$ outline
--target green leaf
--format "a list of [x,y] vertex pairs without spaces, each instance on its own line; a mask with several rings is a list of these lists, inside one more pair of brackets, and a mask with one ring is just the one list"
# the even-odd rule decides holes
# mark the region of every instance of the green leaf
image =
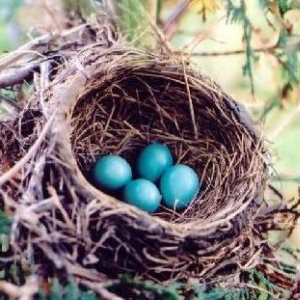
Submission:
[[12,224],[12,220],[6,216],[5,216],[4,212],[0,211],[0,234],[9,234],[11,225]]
[[247,8],[245,0],[241,0],[240,4],[238,5],[232,2],[232,0],[227,0],[227,22],[234,23],[240,23],[243,28],[243,34],[242,39],[245,43],[246,61],[243,67],[243,74],[248,77],[250,81],[252,95],[255,91],[254,84],[253,66],[253,62],[256,58],[253,50],[251,45],[252,33],[252,26],[250,21],[247,15]]
[[51,289],[51,293],[50,300],[64,300],[63,297],[63,289],[57,278],[55,278],[54,277],[53,282]]
[[179,289],[182,288],[182,284],[175,282],[166,287],[162,285],[157,284],[150,281],[141,281],[131,278],[127,275],[120,276],[120,281],[109,286],[107,288],[112,291],[118,290],[122,290],[123,287],[131,288],[139,291],[144,298],[142,299],[148,299],[150,294],[157,300],[180,300],[184,298],[179,294]]
[[37,296],[36,295],[36,300],[47,300],[47,298],[45,294],[42,290],[39,290]]
[[226,9],[227,7],[227,22],[232,23],[239,23],[243,21],[244,15],[243,9],[241,5],[237,5],[232,2],[231,0],[226,0],[227,4]]
[[292,1],[290,0],[278,0],[278,6],[281,17],[282,17],[286,14],[285,13],[292,9]]
[[89,291],[90,292],[82,292],[80,295],[80,300],[99,300],[99,299],[93,292]]
[[194,299],[197,300],[245,300],[256,299],[256,295],[255,298],[251,298],[252,296],[249,288],[247,287],[225,289],[219,286],[206,290],[203,286],[201,287],[195,288],[195,293],[196,295]]
[[68,283],[66,287],[66,294],[64,298],[64,300],[79,300],[80,298],[80,293],[78,285],[75,283],[73,279],[69,279]]
[[279,48],[283,51],[277,53],[277,57],[281,63],[284,69],[287,79],[293,84],[300,82],[299,63],[299,56],[298,58],[300,47],[300,36],[291,34],[284,29],[280,33],[278,41]]

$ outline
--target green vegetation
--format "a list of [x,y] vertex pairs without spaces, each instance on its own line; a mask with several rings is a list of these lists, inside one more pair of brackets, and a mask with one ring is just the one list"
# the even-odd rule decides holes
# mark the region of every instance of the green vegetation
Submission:
[[8,235],[10,231],[11,221],[11,219],[6,216],[4,212],[0,211],[0,235]]
[[92,292],[84,291],[71,279],[64,285],[61,284],[57,278],[54,278],[53,281],[50,291],[50,295],[45,295],[45,294],[41,289],[39,292],[36,298],[36,300],[95,300],[100,299]]
[[[180,283],[173,283],[166,287],[149,281],[141,281],[131,278],[126,275],[121,276],[119,280],[115,280],[111,283],[105,285],[111,295],[116,295],[125,299],[138,299],[145,300],[149,299],[162,300],[182,300],[186,299],[201,300],[249,300],[253,299],[264,300],[272,300],[275,294],[279,296],[275,291],[274,287],[262,274],[255,270],[248,271],[248,281],[244,287],[240,287],[228,289],[217,286],[213,288],[208,288],[203,284],[199,284],[192,286],[186,286]],[[80,285],[70,278],[64,283],[57,278],[54,278],[47,293],[40,289],[35,298],[37,300],[91,300],[98,299],[99,295],[89,291],[81,285]],[[257,284],[260,288],[254,288]]]
[[240,5],[233,4],[232,0],[227,0],[227,18],[228,22],[241,24],[243,29],[243,33],[242,38],[245,43],[245,47],[246,61],[243,67],[243,71],[244,75],[249,76],[251,87],[251,92],[254,93],[254,85],[253,62],[255,58],[255,55],[251,45],[252,33],[252,27],[251,22],[247,14],[247,6],[245,0],[241,0]]

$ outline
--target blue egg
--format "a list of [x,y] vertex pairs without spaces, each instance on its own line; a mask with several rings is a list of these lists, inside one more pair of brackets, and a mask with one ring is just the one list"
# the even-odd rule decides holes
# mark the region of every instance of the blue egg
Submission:
[[179,164],[168,168],[164,173],[161,178],[160,184],[160,188],[162,195],[163,200],[166,206],[173,209],[178,209],[178,210],[186,208],[195,197],[200,187],[200,182],[196,173],[193,169],[188,166]]
[[173,164],[173,158],[169,148],[165,145],[157,143],[153,143],[145,147],[140,154],[137,161],[137,170],[140,177],[144,178],[153,182],[157,181],[161,176],[164,171]]
[[102,157],[97,160],[92,171],[93,177],[96,184],[105,189],[110,190],[117,190],[125,186],[132,178],[132,172],[131,167],[126,160],[121,157],[117,155],[107,155]]
[[155,184],[148,180],[144,179],[137,179],[128,183],[124,189],[123,195],[124,201],[139,208],[140,209],[149,213],[153,213],[158,210],[160,203],[161,199],[161,195],[158,189]]

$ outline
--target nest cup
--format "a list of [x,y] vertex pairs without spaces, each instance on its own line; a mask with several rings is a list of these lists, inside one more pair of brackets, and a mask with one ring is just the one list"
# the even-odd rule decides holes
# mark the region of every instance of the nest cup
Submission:
[[[94,47],[79,54],[74,63],[67,64],[56,78],[53,87],[48,96],[49,114],[54,118],[51,137],[55,144],[55,152],[62,163],[58,172],[68,174],[80,200],[81,214],[80,223],[83,243],[77,261],[82,265],[110,273],[124,271],[165,280],[177,278],[196,277],[207,281],[234,274],[251,259],[259,244],[255,239],[252,226],[258,209],[263,202],[263,192],[266,176],[263,142],[243,108],[227,95],[209,78],[193,70],[180,59],[156,56],[129,48],[115,47],[108,52]],[[110,195],[94,187],[88,175],[97,157],[107,154],[117,154],[123,156],[133,165],[141,148],[152,142],[164,143],[171,149],[176,162],[191,166],[197,173],[202,182],[201,190],[194,201],[181,213],[163,207],[153,216],[121,201],[118,195]],[[62,202],[67,208],[71,197],[65,197]],[[63,195],[70,195],[70,183],[68,192]]]

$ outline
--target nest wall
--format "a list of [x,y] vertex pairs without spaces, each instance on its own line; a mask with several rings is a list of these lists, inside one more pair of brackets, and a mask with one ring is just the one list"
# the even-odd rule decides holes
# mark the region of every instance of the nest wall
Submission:
[[[107,50],[96,46],[83,50],[68,63],[62,66],[46,91],[39,91],[33,103],[38,106],[41,94],[43,98],[42,117],[36,119],[35,125],[27,132],[36,151],[22,167],[23,177],[17,188],[7,195],[18,200],[25,210],[19,220],[18,252],[28,248],[28,242],[34,250],[36,262],[46,259],[57,267],[65,267],[74,272],[74,265],[111,275],[124,271],[162,280],[196,278],[209,282],[223,277],[228,278],[239,275],[245,265],[249,263],[260,246],[260,242],[253,229],[257,213],[264,206],[263,192],[267,175],[264,143],[242,106],[226,94],[216,83],[175,57],[158,56],[127,47],[116,45]],[[91,168],[97,157],[109,153],[120,154],[133,163],[140,149],[150,142],[162,142],[169,146],[177,162],[187,164],[195,169],[203,184],[196,200],[183,212],[175,212],[162,207],[155,215],[150,215],[119,200],[119,195],[109,195],[93,186],[89,176]],[[11,182],[1,187],[7,192]],[[25,128],[25,121],[20,126]]]

